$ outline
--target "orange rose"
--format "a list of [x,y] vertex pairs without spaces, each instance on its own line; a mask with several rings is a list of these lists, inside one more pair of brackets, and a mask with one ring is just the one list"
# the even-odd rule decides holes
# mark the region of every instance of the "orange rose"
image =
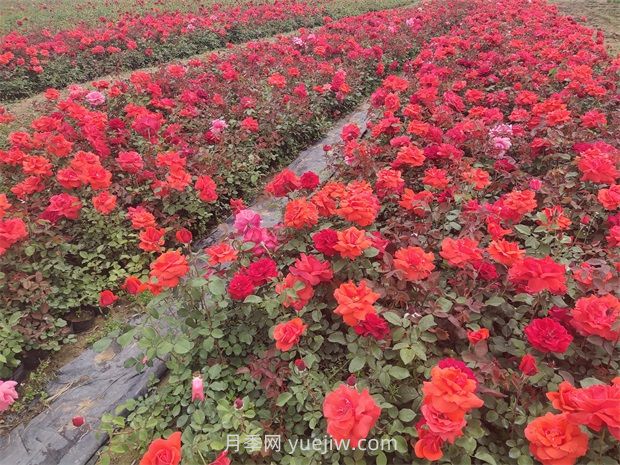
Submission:
[[342,316],[345,323],[350,326],[356,326],[359,322],[364,320],[368,314],[375,314],[376,310],[373,304],[380,296],[368,288],[365,282],[361,282],[357,287],[351,280],[347,283],[342,284],[339,288],[334,291],[334,296],[339,304],[334,312]]
[[435,257],[432,252],[426,253],[421,247],[409,247],[396,251],[394,261],[395,268],[402,271],[405,275],[405,279],[409,281],[419,281],[427,278],[435,267],[433,261]]
[[208,261],[209,265],[214,266],[220,264],[234,262],[237,258],[238,252],[227,243],[220,243],[207,248],[204,251],[209,257]]
[[277,294],[280,295],[286,293],[285,298],[282,305],[287,308],[292,306],[295,310],[300,311],[310,300],[314,295],[314,290],[312,286],[302,279],[289,273],[285,278],[283,283],[277,284],[275,289]]
[[348,221],[355,223],[360,226],[368,226],[373,223],[380,209],[380,205],[378,199],[373,193],[372,188],[367,181],[354,181],[348,185],[340,203],[340,207],[337,211],[337,214]]
[[371,246],[372,242],[367,237],[365,231],[352,227],[344,231],[338,231],[337,234],[338,240],[333,249],[341,253],[339,254],[344,258],[354,259],[362,254],[364,250]]
[[435,366],[431,372],[431,382],[424,382],[423,388],[425,404],[432,404],[438,411],[450,414],[459,411],[465,412],[468,410],[481,407],[483,405],[483,401],[475,395],[476,385],[476,381],[470,378],[460,369],[452,367],[442,368]]
[[181,432],[175,432],[166,439],[156,439],[150,444],[148,450],[141,460],[139,465],[178,465],[181,460]]
[[276,347],[282,351],[288,351],[299,342],[300,338],[306,331],[307,327],[300,318],[295,318],[290,321],[278,324],[274,329],[273,336],[276,342]]
[[515,242],[511,242],[503,239],[499,239],[491,242],[488,247],[487,250],[490,256],[497,262],[509,267],[522,259],[526,252],[519,248],[519,244]]
[[315,205],[304,198],[301,198],[290,201],[286,206],[284,218],[284,222],[285,226],[297,229],[301,229],[305,227],[311,227],[317,224],[318,220],[318,210]]
[[529,213],[535,210],[537,206],[537,203],[535,197],[535,192],[531,190],[520,191],[513,191],[505,195],[504,200],[504,205],[514,211],[522,215]]
[[311,201],[318,209],[320,216],[330,216],[336,214],[337,210],[336,201],[340,199],[344,195],[346,187],[342,183],[336,182],[328,182],[318,191],[312,196]]
[[402,198],[399,202],[399,205],[419,217],[425,217],[430,210],[430,204],[434,197],[432,193],[428,191],[423,191],[416,193],[412,190],[407,188],[403,192]]
[[181,278],[190,270],[186,258],[182,254],[177,251],[169,251],[158,257],[151,265],[151,277],[157,279],[157,285],[167,288],[176,286]]
[[375,402],[366,389],[360,393],[355,389],[343,384],[335,390],[329,393],[325,398],[323,405],[323,414],[327,421],[327,433],[337,441],[350,440],[350,447],[357,447],[360,440],[366,438],[381,414],[381,409]]
[[456,239],[446,238],[442,241],[440,254],[449,264],[463,269],[468,263],[482,259],[482,252],[478,247],[478,241],[468,238]]
[[588,449],[588,437],[574,421],[570,419],[568,414],[555,415],[550,412],[543,416],[535,419],[525,428],[525,435],[530,443],[530,452],[544,465],[573,465],[579,457],[585,455]]

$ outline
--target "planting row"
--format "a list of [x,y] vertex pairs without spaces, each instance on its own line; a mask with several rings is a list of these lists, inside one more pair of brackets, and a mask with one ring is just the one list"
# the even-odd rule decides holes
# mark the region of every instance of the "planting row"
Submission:
[[[266,173],[272,172],[315,139],[332,122],[370,93],[389,70],[396,70],[410,52],[411,37],[421,41],[429,29],[416,9],[373,13],[339,20],[312,32],[302,30],[295,36],[251,43],[222,54],[213,54],[206,61],[193,60],[186,66],[170,65],[156,73],[134,72],[127,82],[97,82],[95,91],[74,85],[67,100],[59,100],[56,91],[47,91],[49,111],[33,120],[30,130],[9,133],[7,150],[0,150],[0,168],[2,175],[0,242],[2,325],[7,335],[0,342],[0,371],[16,366],[19,351],[56,348],[66,332],[64,314],[77,310],[70,318],[79,322],[90,306],[98,305],[101,290],[119,287],[128,275],[142,276],[154,254],[187,242],[187,234],[204,235],[217,219],[230,213],[229,202],[238,207],[242,195],[250,195]],[[156,293],[161,287],[153,283],[151,290]]]
[[142,15],[126,14],[114,21],[108,21],[97,27],[79,25],[71,29],[54,32],[45,29],[24,34],[15,31],[0,37],[0,101],[6,102],[26,97],[49,88],[61,88],[70,83],[78,83],[123,70],[131,70],[190,56],[224,46],[228,43],[238,43],[300,28],[321,25],[328,16],[345,16],[353,10],[360,14],[370,10],[402,5],[406,2],[395,0],[385,0],[376,5],[366,2],[356,3],[349,0],[326,0],[310,3],[294,0],[283,0],[274,2],[252,2],[233,7],[213,5],[195,12],[157,12]]
[[[401,75],[388,75],[370,99],[375,108],[367,138],[355,124],[342,129],[343,145],[332,152],[337,177],[309,193],[314,176],[283,171],[266,185],[268,194],[289,197],[281,224],[265,229],[260,215],[237,204],[233,234],[208,248],[203,258],[170,248],[151,263],[150,280],[131,280],[129,294],[141,294],[154,282],[173,291],[150,302],[152,322],[121,337],[122,344],[137,338],[145,352],[136,367],[167,356],[170,378],[146,397],[128,404],[129,419],[106,417],[108,431],[130,427],[112,441],[113,452],[154,440],[141,461],[150,465],[165,450],[174,465],[181,460],[252,463],[406,463],[421,459],[449,464],[615,464],[620,453],[620,373],[617,353],[620,330],[619,272],[620,220],[618,125],[613,113],[619,62],[608,59],[602,41],[543,1],[507,1],[427,2],[421,13],[430,28],[439,19],[456,24],[450,31],[427,42]],[[318,447],[298,447],[309,438],[319,440]],[[176,316],[160,309],[175,306]],[[472,10],[461,19],[463,6]],[[450,14],[434,16],[446,7]]]

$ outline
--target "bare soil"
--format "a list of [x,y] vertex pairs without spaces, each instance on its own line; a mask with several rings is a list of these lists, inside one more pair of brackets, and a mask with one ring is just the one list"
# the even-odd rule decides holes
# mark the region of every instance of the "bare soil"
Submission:
[[589,27],[599,29],[604,32],[607,48],[612,56],[617,56],[620,52],[620,0],[553,0],[561,12],[570,16]]

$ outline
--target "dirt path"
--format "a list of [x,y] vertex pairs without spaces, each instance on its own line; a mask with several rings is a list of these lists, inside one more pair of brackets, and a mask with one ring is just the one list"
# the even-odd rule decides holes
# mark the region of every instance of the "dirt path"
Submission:
[[577,21],[582,22],[589,27],[601,29],[605,35],[605,42],[610,53],[614,56],[620,54],[620,1],[616,0],[553,0],[561,12],[574,17]]

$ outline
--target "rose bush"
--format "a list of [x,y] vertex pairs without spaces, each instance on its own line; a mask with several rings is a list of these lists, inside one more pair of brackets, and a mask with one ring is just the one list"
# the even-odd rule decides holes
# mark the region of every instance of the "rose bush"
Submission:
[[[154,73],[134,72],[128,81],[96,82],[97,92],[75,86],[67,99],[60,99],[57,93],[48,93],[48,110],[33,121],[29,129],[10,132],[0,153],[1,188],[0,207],[1,308],[9,315],[20,314],[19,321],[11,327],[23,336],[22,349],[57,349],[64,330],[60,319],[66,312],[102,302],[99,292],[120,287],[129,276],[145,278],[150,256],[187,243],[175,234],[184,229],[199,237],[230,211],[229,202],[253,193],[264,177],[316,139],[327,126],[369,94],[389,69],[396,69],[410,55],[409,38],[423,27],[415,9],[371,13],[335,21],[315,31],[301,30],[297,36],[254,42],[185,65],[171,64]],[[307,176],[302,184],[312,188],[316,182]],[[149,286],[155,294],[162,286]],[[243,280],[234,281],[241,291]]]
[[340,17],[377,9],[401,6],[407,2],[399,0],[383,0],[374,5],[369,2],[349,2],[345,0],[326,0],[314,3],[291,0],[274,2],[244,2],[238,6],[213,5],[200,8],[197,12],[159,11],[141,15],[127,13],[114,20],[103,19],[102,24],[95,26],[80,25],[72,29],[55,31],[45,29],[23,33],[15,31],[0,37],[0,101],[6,102],[27,97],[50,87],[64,87],[69,83],[79,83],[115,72],[140,68],[190,56],[233,43],[239,43],[301,28],[321,25],[325,16]]
[[[200,454],[214,458],[226,445],[226,434],[239,434],[242,441],[255,435],[280,434],[287,438],[395,438],[396,451],[331,450],[325,455],[298,449],[239,451],[242,463],[397,463],[423,459],[454,464],[616,464],[618,455],[619,367],[617,354],[619,334],[617,210],[609,210],[598,193],[617,184],[620,155],[614,109],[619,61],[608,58],[601,36],[563,16],[544,2],[429,2],[421,9],[425,25],[452,26],[449,31],[430,40],[404,68],[404,74],[387,76],[372,96],[373,116],[365,136],[360,128],[346,127],[332,157],[337,176],[308,193],[294,173],[283,172],[268,185],[269,194],[289,197],[281,224],[264,229],[259,215],[247,209],[236,212],[235,231],[207,251],[208,260],[188,253],[189,269],[182,284],[149,304],[153,321],[122,336],[124,344],[136,337],[147,358],[132,361],[139,368],[156,357],[167,358],[171,376],[142,399],[128,403],[129,418],[106,416],[107,432],[129,427],[111,443],[117,452],[137,440],[144,444],[171,430],[183,431],[183,456],[191,463]],[[191,402],[192,371],[200,372],[206,392],[204,401]],[[247,271],[261,261],[267,280]]]

